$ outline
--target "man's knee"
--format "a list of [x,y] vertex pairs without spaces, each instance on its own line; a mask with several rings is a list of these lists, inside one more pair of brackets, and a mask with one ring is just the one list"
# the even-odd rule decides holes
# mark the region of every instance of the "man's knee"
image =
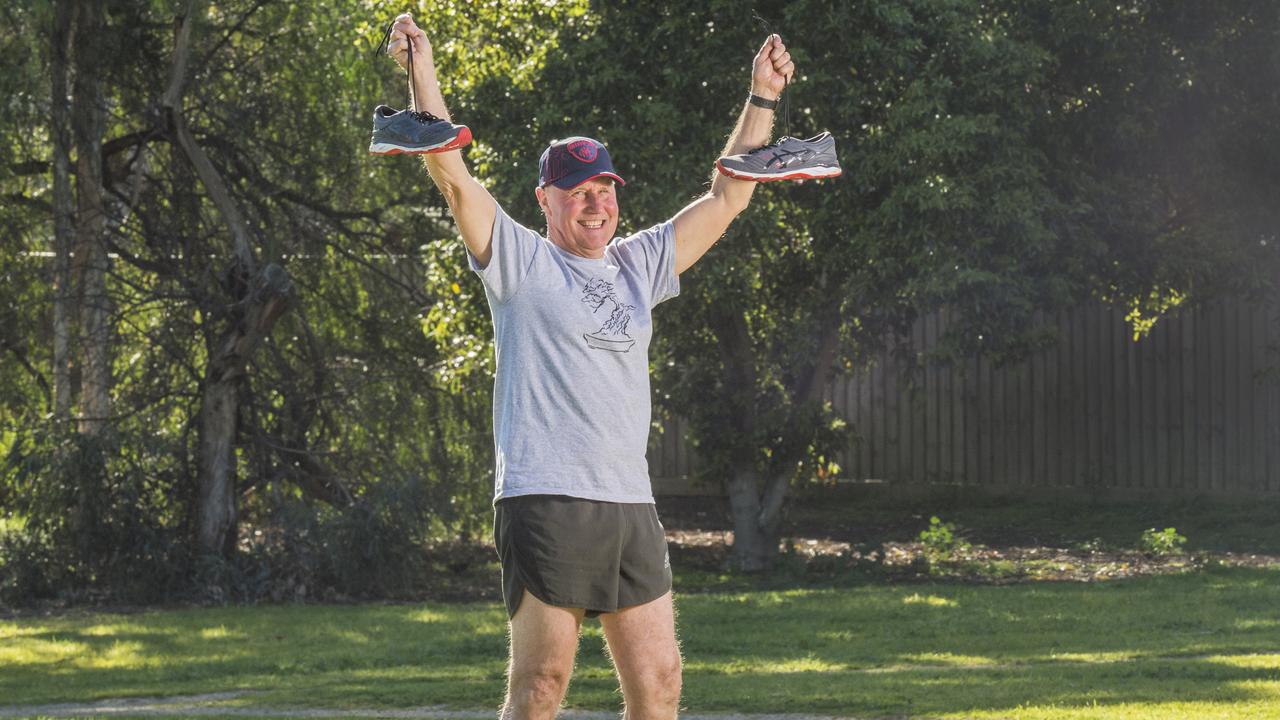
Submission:
[[666,665],[659,669],[656,680],[657,685],[660,689],[659,693],[663,699],[673,703],[678,703],[682,688],[682,664],[678,654]]
[[536,708],[558,707],[567,689],[571,674],[571,668],[563,668],[551,666],[512,671],[509,681],[512,700],[520,705]]
[[680,656],[676,655],[650,665],[638,678],[637,697],[629,699],[629,704],[655,708],[673,708],[678,705],[682,689],[682,669]]

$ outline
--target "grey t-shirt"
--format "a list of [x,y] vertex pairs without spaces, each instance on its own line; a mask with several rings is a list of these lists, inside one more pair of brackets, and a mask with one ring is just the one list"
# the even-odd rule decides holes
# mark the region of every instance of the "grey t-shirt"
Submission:
[[492,232],[492,258],[484,268],[468,253],[471,264],[484,283],[494,326],[496,357],[493,420],[496,456],[495,499],[533,494],[550,494],[621,503],[653,503],[645,452],[651,419],[648,350],[652,332],[652,307],[680,292],[674,265],[674,228],[670,221],[613,241],[606,248],[604,258],[590,259],[570,254],[537,233],[514,222],[499,205]]

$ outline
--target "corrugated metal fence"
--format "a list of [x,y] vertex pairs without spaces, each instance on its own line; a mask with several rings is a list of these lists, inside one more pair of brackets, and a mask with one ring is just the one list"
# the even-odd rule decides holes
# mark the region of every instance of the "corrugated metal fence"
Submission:
[[[1015,364],[999,368],[984,357],[914,369],[886,354],[865,371],[835,379],[827,396],[860,436],[840,459],[845,479],[903,485],[960,485],[1001,491],[1066,489],[1091,494],[1103,489],[1154,498],[1191,495],[1280,496],[1280,310],[1274,301],[1228,299],[1163,317],[1147,335],[1136,341],[1120,310],[1096,302],[1042,320],[1059,326],[1058,343]],[[689,491],[685,477],[695,461],[684,438],[684,424],[676,420],[657,440],[649,456],[657,492]],[[945,331],[945,319],[935,314],[917,322],[911,347],[927,351]]]

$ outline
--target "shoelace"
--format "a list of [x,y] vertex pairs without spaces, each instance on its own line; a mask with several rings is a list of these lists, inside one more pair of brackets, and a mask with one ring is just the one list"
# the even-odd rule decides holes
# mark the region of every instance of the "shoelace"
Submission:
[[[408,56],[407,60],[410,107],[407,111],[409,115],[419,122],[425,124],[436,122],[444,122],[444,120],[425,110],[417,110],[411,109],[417,105],[415,97],[415,86],[413,72],[413,57],[412,42],[407,42],[407,48]],[[394,26],[394,20],[387,26],[382,40],[375,50],[374,57],[376,58],[386,50],[389,42],[390,34]]]
[[[773,147],[790,137],[790,113],[787,89],[789,84],[789,77],[784,75],[784,87],[780,95],[784,117],[784,134],[775,142],[765,146],[765,148]],[[753,8],[752,13],[754,18],[764,25],[767,33],[770,37],[775,34],[770,24]]]

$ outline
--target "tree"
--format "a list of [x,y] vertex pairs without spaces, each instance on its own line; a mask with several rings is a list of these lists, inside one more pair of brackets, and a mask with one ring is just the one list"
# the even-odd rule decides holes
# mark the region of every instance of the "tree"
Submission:
[[1051,57],[1035,141],[1050,158],[1050,183],[1066,209],[1054,230],[1071,238],[1080,273],[1100,296],[1130,309],[1139,330],[1181,301],[1194,302],[1229,292],[1246,292],[1274,282],[1276,209],[1272,202],[1277,182],[1275,163],[1280,136],[1270,118],[1280,109],[1280,98],[1269,79],[1280,73],[1280,59],[1274,51],[1280,12],[1275,3],[1237,0],[1230,2],[1042,3],[1022,4],[1011,18],[1011,33],[1038,39]]
[[[427,538],[483,530],[491,489],[488,407],[492,369],[486,306],[441,200],[415,160],[366,157],[368,111],[378,102],[404,103],[404,74],[369,53],[390,17],[368,0],[333,0],[304,7],[256,0],[162,5],[105,0],[93,3],[15,3],[0,12],[15,31],[1,38],[0,220],[15,242],[0,245],[4,293],[0,300],[0,510],[17,520],[0,528],[0,563],[27,588],[130,588],[131,599],[153,599],[180,586],[247,594],[262,562],[306,584],[394,593],[419,577]],[[735,564],[752,570],[769,564],[788,487],[834,471],[830,453],[856,432],[819,400],[829,377],[858,367],[922,313],[944,306],[956,320],[948,348],[1013,356],[1028,346],[1031,314],[1094,294],[1129,308],[1144,322],[1172,304],[1273,279],[1276,260],[1276,10],[1270,2],[986,2],[978,0],[881,0],[860,4],[800,0],[757,7],[789,41],[802,73],[788,93],[792,134],[834,131],[847,175],[836,182],[761,187],[752,208],[683,281],[683,297],[663,307],[653,354],[659,407],[690,416],[710,480],[723,483],[736,516]],[[451,110],[475,132],[470,162],[516,218],[536,220],[534,160],[550,138],[584,132],[606,141],[624,176],[623,223],[633,229],[667,218],[701,191],[746,94],[749,60],[764,33],[727,0],[682,10],[646,3],[455,2],[416,13],[432,37]],[[844,32],[836,42],[796,36],[816,20]],[[87,436],[56,431],[83,414]],[[203,535],[205,564],[185,552]],[[94,42],[72,40],[81,27],[97,27]]]
[[[848,434],[844,422],[821,403],[821,392],[832,374],[859,361],[924,308],[957,294],[983,295],[1014,324],[1034,306],[1055,300],[1050,286],[1025,280],[1038,272],[1054,242],[1043,218],[1042,156],[1027,142],[1034,109],[1023,87],[1037,78],[1040,49],[982,29],[984,12],[977,3],[940,2],[847,4],[815,3],[760,8],[784,32],[818,16],[833,27],[857,28],[847,42],[818,44],[792,37],[790,46],[802,73],[789,92],[798,134],[826,128],[835,134],[849,177],[829,184],[759,189],[752,209],[682,281],[682,294],[661,322],[654,357],[664,406],[689,417],[710,474],[724,478],[735,520],[734,564],[747,569],[762,569],[776,552],[776,532],[787,487],[806,470],[812,472]],[[728,2],[707,4],[690,13],[652,6],[609,5],[586,37],[562,32],[559,51],[531,99],[533,139],[583,132],[602,135],[630,180],[623,197],[625,218],[637,225],[668,217],[699,189],[744,97],[751,52],[764,32],[739,20],[740,7]],[[536,156],[527,139],[516,143],[511,158]]]
[[[662,407],[689,417],[708,477],[723,482],[734,517],[733,565],[750,570],[766,568],[776,553],[778,524],[790,485],[839,471],[828,459],[852,430],[820,400],[827,381],[888,346],[903,347],[905,331],[919,314],[946,307],[954,319],[943,349],[1013,358],[1034,343],[1033,313],[1067,306],[1092,294],[1157,312],[1196,278],[1220,277],[1256,257],[1226,227],[1203,215],[1157,232],[1163,182],[1185,185],[1191,195],[1212,185],[1210,178],[1186,180],[1157,148],[1177,130],[1151,109],[1182,105],[1177,74],[1158,53],[1190,28],[1212,40],[1206,69],[1246,42],[1259,62],[1275,23],[1260,2],[1192,12],[1190,7],[987,3],[976,0],[889,0],[856,5],[819,0],[759,6],[789,42],[801,74],[788,92],[796,136],[831,130],[847,174],[833,183],[760,188],[751,209],[682,281],[682,297],[664,309],[653,353]],[[604,140],[629,182],[623,193],[624,222],[636,227],[668,217],[698,191],[745,95],[748,62],[763,30],[743,21],[739,4],[714,1],[689,10],[624,2],[601,6],[547,45],[555,49],[536,87],[525,89],[497,80],[477,89],[475,106],[501,108],[500,126],[476,135],[494,140],[480,167],[518,217],[537,216],[527,191],[533,172],[530,162],[547,139],[582,132]],[[1226,202],[1213,218],[1250,217],[1265,228],[1255,193],[1275,183],[1254,173],[1251,194]],[[1258,145],[1266,91],[1237,85],[1223,94],[1249,106],[1254,130],[1239,147]],[[1100,82],[1144,89],[1089,113],[1071,112],[1090,103]],[[835,43],[793,34],[819,17],[825,27],[848,29]],[[1107,153],[1121,146],[1146,158],[1134,166],[1109,165]],[[1221,136],[1207,131],[1200,142],[1220,142]],[[1097,43],[1082,54],[1078,42]]]
[[[0,506],[16,522],[0,529],[0,565],[23,562],[43,591],[114,592],[150,600],[174,587],[148,578],[200,577],[196,592],[242,592],[256,562],[276,563],[347,592],[408,587],[422,576],[427,538],[454,532],[477,533],[488,503],[488,454],[473,434],[487,416],[483,396],[439,373],[459,351],[423,324],[439,294],[455,295],[457,256],[448,257],[452,234],[426,177],[411,161],[367,157],[367,114],[383,91],[368,54],[378,36],[352,26],[350,17],[377,17],[371,5],[353,0],[303,8],[248,1],[210,5],[183,3],[176,22],[165,6],[102,2],[98,55],[78,49],[73,61],[94,59],[100,91],[100,151],[52,151],[42,139],[56,81],[48,39],[73,20],[24,5],[6,11],[32,45],[5,45],[6,55],[28,61],[3,81],[17,90],[1,118],[6,131],[0,192],[16,200],[2,209],[21,244],[6,246],[5,342],[2,362]],[[115,258],[102,275],[108,332],[112,411],[93,450],[103,458],[103,472],[84,476],[72,440],[52,432],[33,403],[51,407],[52,328],[55,264],[44,260],[60,216],[42,195],[57,167],[53,153],[77,167],[101,160],[101,245]],[[320,49],[285,53],[301,26],[311,29]],[[94,498],[86,523],[68,523],[73,497]],[[404,80],[386,66],[381,76],[400,95]],[[65,173],[71,183],[87,187],[78,171]],[[188,547],[202,547],[207,557],[198,563]]]

